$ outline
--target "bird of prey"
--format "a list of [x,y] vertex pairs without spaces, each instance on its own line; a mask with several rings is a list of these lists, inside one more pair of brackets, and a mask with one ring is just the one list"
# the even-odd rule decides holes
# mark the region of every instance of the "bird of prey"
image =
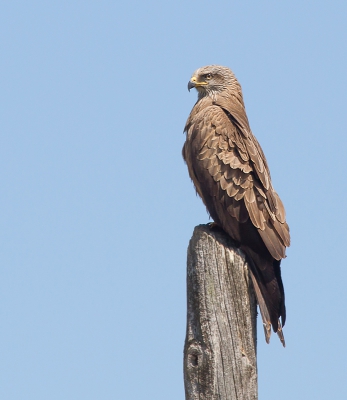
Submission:
[[251,131],[245,109],[241,87],[232,71],[225,66],[211,65],[197,69],[193,74],[188,84],[188,89],[196,88],[198,92],[198,99],[189,116],[185,126],[186,139],[183,149],[183,157],[188,167],[189,174],[198,193],[215,223],[229,235],[245,253],[250,267],[251,276],[262,318],[267,343],[269,343],[271,332],[271,325],[285,347],[282,329],[286,320],[285,299],[280,267],[281,259],[285,258],[285,250],[290,244],[289,228],[286,222],[284,206],[272,185],[269,169],[265,156],[257,140]]

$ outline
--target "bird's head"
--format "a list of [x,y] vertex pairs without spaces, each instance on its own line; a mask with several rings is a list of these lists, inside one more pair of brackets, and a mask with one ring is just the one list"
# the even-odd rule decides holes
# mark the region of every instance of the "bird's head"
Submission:
[[188,90],[196,88],[199,94],[199,98],[206,96],[213,97],[218,94],[227,95],[229,94],[242,99],[242,94],[241,87],[232,71],[227,67],[215,65],[211,65],[209,66],[201,67],[194,72],[188,84]]

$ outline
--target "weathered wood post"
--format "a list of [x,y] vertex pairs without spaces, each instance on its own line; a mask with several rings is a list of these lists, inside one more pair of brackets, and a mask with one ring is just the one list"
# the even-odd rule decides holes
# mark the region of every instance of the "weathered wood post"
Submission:
[[184,375],[186,400],[257,400],[256,328],[256,301],[247,265],[244,255],[224,232],[209,225],[196,226],[188,248],[187,275],[187,329],[184,350]]

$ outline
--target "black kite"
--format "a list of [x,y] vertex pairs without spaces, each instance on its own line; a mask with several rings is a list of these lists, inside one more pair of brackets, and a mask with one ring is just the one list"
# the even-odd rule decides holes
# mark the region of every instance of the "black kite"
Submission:
[[241,87],[231,70],[226,67],[213,65],[200,68],[194,73],[188,84],[188,89],[196,88],[198,92],[198,99],[189,116],[185,127],[186,139],[183,149],[183,157],[188,166],[189,174],[212,219],[233,239],[246,254],[250,267],[251,275],[263,321],[266,341],[269,342],[272,326],[285,346],[282,328],[286,320],[285,299],[280,267],[281,259],[285,257],[285,250],[290,244],[289,228],[286,222],[284,206],[272,186],[268,165],[264,154],[249,125],[244,105]]

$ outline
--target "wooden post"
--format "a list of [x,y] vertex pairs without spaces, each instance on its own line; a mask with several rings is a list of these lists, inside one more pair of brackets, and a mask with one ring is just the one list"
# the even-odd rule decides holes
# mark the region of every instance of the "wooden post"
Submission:
[[187,329],[184,350],[184,375],[186,400],[257,400],[256,328],[256,301],[244,254],[234,245],[232,241],[222,230],[206,225],[196,226],[188,248],[187,275]]

